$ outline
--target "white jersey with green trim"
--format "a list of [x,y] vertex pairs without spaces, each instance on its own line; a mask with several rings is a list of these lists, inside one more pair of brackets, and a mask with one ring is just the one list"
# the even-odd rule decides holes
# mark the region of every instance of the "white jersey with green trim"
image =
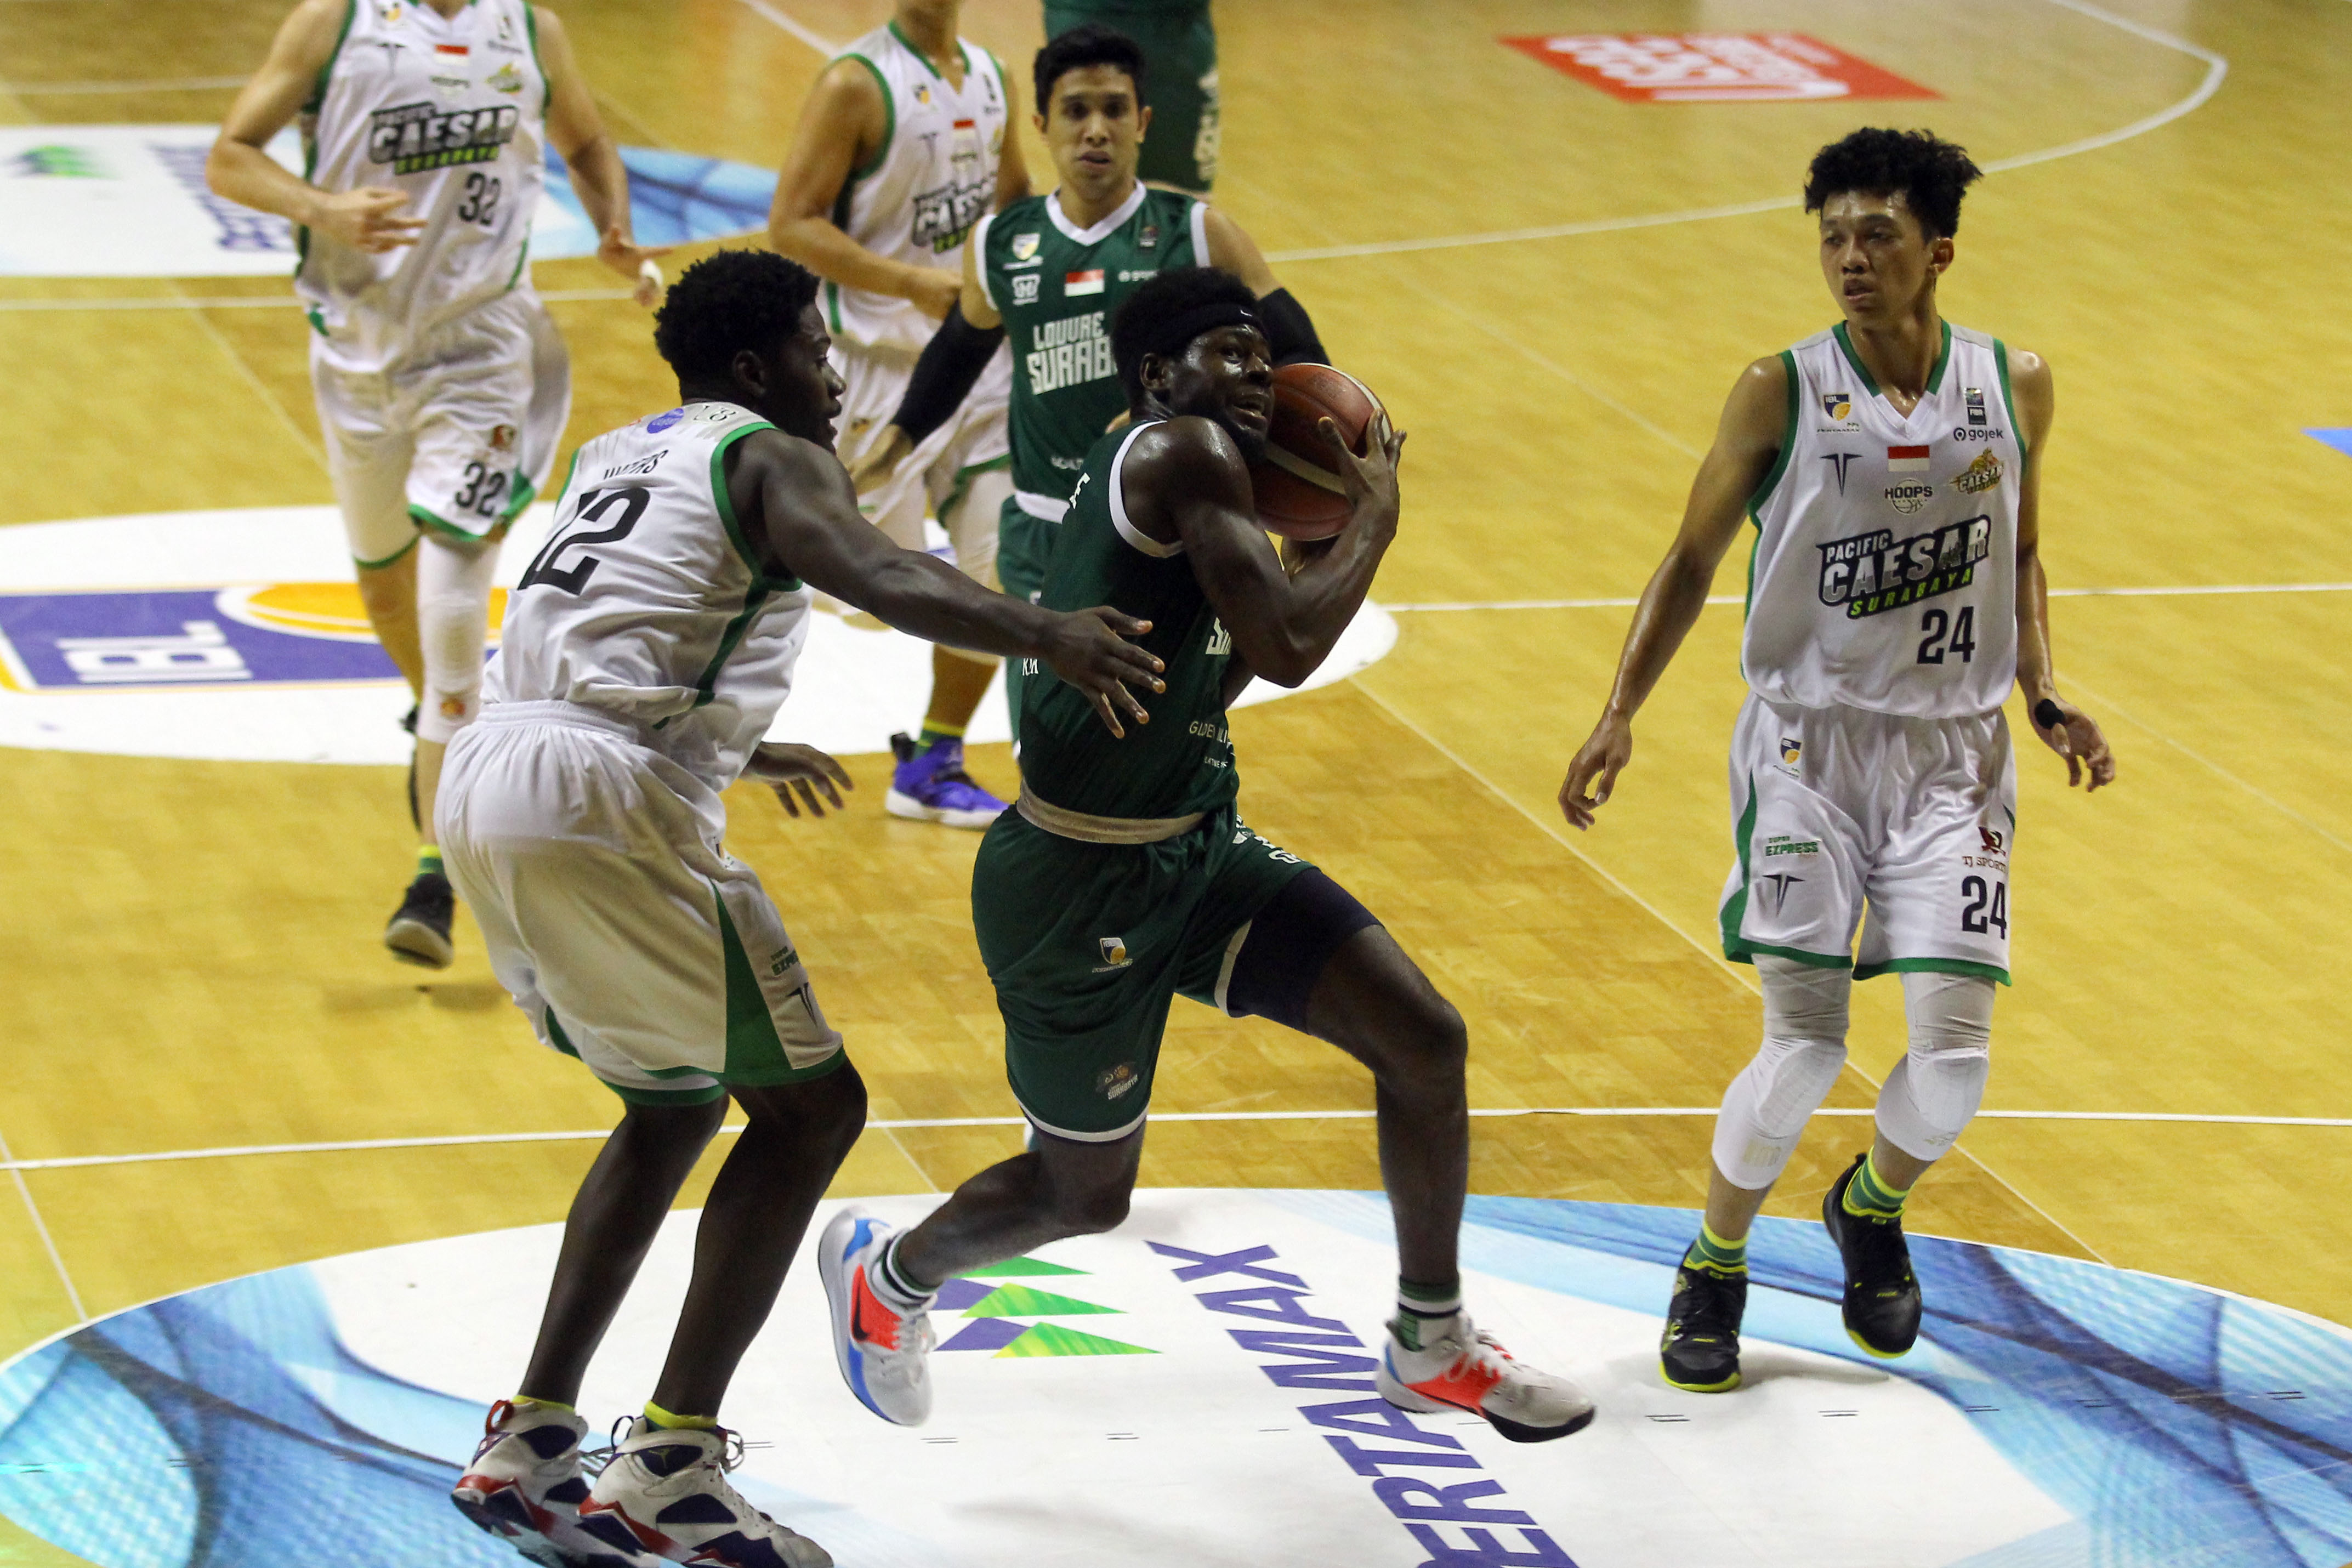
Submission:
[[[847,176],[834,207],[833,220],[853,241],[883,258],[911,265],[960,273],[963,247],[976,222],[993,207],[1000,159],[1008,127],[1008,108],[1000,65],[986,49],[958,39],[964,68],[961,87],[949,83],[928,58],[908,42],[895,21],[851,43],[835,59],[854,59],[872,73],[886,100],[887,127],[881,149]],[[919,353],[938,325],[908,300],[827,283],[823,300],[835,339],[853,348],[887,348]]]
[[1781,354],[1789,383],[1786,424],[1779,458],[1748,505],[1757,530],[1741,664],[1751,689],[1768,701],[1930,718],[1971,717],[1999,710],[2014,681],[2017,653],[2015,546],[2024,443],[2011,394],[2006,348],[1990,336],[1948,325],[1925,395],[1907,418],[1888,404],[1840,323]]
[[295,289],[309,304],[327,358],[341,370],[362,373],[386,371],[441,327],[518,287],[527,289],[526,245],[543,187],[548,83],[536,54],[535,24],[527,0],[472,0],[451,19],[418,0],[348,0],[343,33],[301,117],[309,180],[331,194],[369,186],[398,188],[409,200],[401,216],[425,221],[413,244],[376,255],[303,229]]
[[600,710],[633,724],[640,740],[718,792],[735,780],[789,693],[813,595],[798,580],[767,576],[734,514],[724,479],[724,455],[737,440],[773,426],[735,405],[698,401],[599,436],[581,447],[557,501],[554,527],[509,597],[498,653],[486,675],[485,704],[560,700]]

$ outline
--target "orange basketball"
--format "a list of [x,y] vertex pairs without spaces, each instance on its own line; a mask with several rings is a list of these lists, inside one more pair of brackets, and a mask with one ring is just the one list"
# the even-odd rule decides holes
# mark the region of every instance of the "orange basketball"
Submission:
[[1297,540],[1321,540],[1339,532],[1352,515],[1344,485],[1318,428],[1320,419],[1331,418],[1341,439],[1359,456],[1368,456],[1372,428],[1382,409],[1379,400],[1360,382],[1329,365],[1298,363],[1278,367],[1274,377],[1275,404],[1265,457],[1250,467],[1258,521],[1270,531]]

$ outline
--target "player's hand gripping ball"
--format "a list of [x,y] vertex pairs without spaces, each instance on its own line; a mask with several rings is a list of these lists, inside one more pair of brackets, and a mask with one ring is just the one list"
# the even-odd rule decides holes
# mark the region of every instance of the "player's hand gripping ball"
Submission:
[[1352,377],[1328,365],[1298,363],[1276,369],[1273,385],[1275,403],[1264,458],[1250,466],[1258,520],[1270,531],[1294,540],[1313,541],[1332,537],[1346,527],[1354,506],[1318,426],[1321,419],[1331,419],[1342,441],[1359,457],[1369,457],[1377,426],[1385,426],[1386,414],[1376,395]]

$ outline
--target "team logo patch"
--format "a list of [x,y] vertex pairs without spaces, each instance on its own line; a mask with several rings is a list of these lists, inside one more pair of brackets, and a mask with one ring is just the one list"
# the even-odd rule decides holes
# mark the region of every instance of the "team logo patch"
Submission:
[[1999,854],[2003,852],[2005,847],[2005,837],[2000,832],[1980,823],[1979,829],[1982,850],[1988,854]]
[[489,437],[489,446],[494,452],[506,453],[511,451],[518,431],[512,425],[502,424],[494,427]]
[[1099,1073],[1095,1079],[1096,1089],[1107,1099],[1116,1100],[1133,1089],[1140,1081],[1139,1075],[1132,1063],[1120,1063]]
[[1146,223],[1139,229],[1137,243],[1138,249],[1153,249],[1159,246],[1160,231],[1158,226],[1152,223]]
[[1825,413],[1830,419],[1840,421],[1847,420],[1851,416],[1853,405],[1851,394],[1846,392],[1822,394],[1822,403]]
[[1036,258],[1040,247],[1040,235],[1036,233],[1028,233],[1016,236],[1011,240],[1010,250],[1014,260],[1025,262]]
[[1801,743],[1799,740],[1784,736],[1780,741],[1780,753],[1783,763],[1792,767],[1800,764],[1802,750]]
[[1093,971],[1098,973],[1129,967],[1133,962],[1122,936],[1098,938],[1099,950],[1104,962]]
[[1886,488],[1885,494],[1886,500],[1898,512],[1907,516],[1918,513],[1936,494],[1933,485],[1923,479],[1897,479]]
[[1780,856],[1815,856],[1821,852],[1821,841],[1817,839],[1799,839],[1788,835],[1774,835],[1768,838],[1764,853],[1767,858]]
[[1031,304],[1035,302],[1039,297],[1041,279],[1036,273],[1016,275],[1012,279],[1013,300],[1017,304]]
[[1973,495],[1991,489],[1999,485],[2004,474],[2003,466],[1993,452],[1988,450],[1980,452],[1966,469],[1953,482],[1961,491]]
[[1859,459],[1859,454],[1841,451],[1823,454],[1822,460],[1832,465],[1835,473],[1839,492],[1842,497],[1845,492],[1847,475],[1851,465]]
[[1913,536],[1898,538],[1889,530],[1880,529],[1819,546],[1822,558],[1818,592],[1822,605],[1844,607],[1850,619],[1878,615],[1968,585],[1973,579],[1974,566],[1990,555],[1991,520],[1986,515],[1944,524]]
[[495,90],[509,94],[520,93],[524,84],[524,79],[511,61],[500,67],[486,79],[486,85]]
[[1066,274],[1064,291],[1066,297],[1093,296],[1102,294],[1105,289],[1105,275],[1102,268],[1094,268],[1070,271]]

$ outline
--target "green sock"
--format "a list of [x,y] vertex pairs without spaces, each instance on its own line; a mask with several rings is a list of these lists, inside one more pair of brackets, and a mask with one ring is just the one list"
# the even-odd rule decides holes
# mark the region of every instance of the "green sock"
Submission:
[[420,876],[430,874],[436,875],[444,874],[444,864],[441,853],[436,846],[420,846],[416,853],[416,874]]
[[649,1401],[645,1407],[645,1418],[656,1428],[672,1430],[689,1429],[709,1430],[716,1428],[718,1424],[714,1416],[680,1415],[667,1411]]
[[927,721],[920,731],[918,739],[918,747],[927,751],[938,743],[948,741],[961,741],[965,732],[965,726],[948,727]]
[[1684,1267],[1704,1267],[1719,1275],[1746,1274],[1748,1244],[1745,1237],[1735,1241],[1720,1237],[1703,1220],[1700,1234],[1684,1256]]
[[1398,1338],[1409,1350],[1422,1350],[1421,1330],[1425,1322],[1452,1317],[1460,1312],[1463,1303],[1458,1274],[1453,1280],[1444,1282],[1415,1281],[1400,1276],[1398,1285],[1398,1311],[1392,1326]]
[[1874,1157],[1865,1159],[1849,1184],[1841,1206],[1845,1213],[1858,1216],[1899,1219],[1909,1188],[1895,1188],[1876,1171]]

